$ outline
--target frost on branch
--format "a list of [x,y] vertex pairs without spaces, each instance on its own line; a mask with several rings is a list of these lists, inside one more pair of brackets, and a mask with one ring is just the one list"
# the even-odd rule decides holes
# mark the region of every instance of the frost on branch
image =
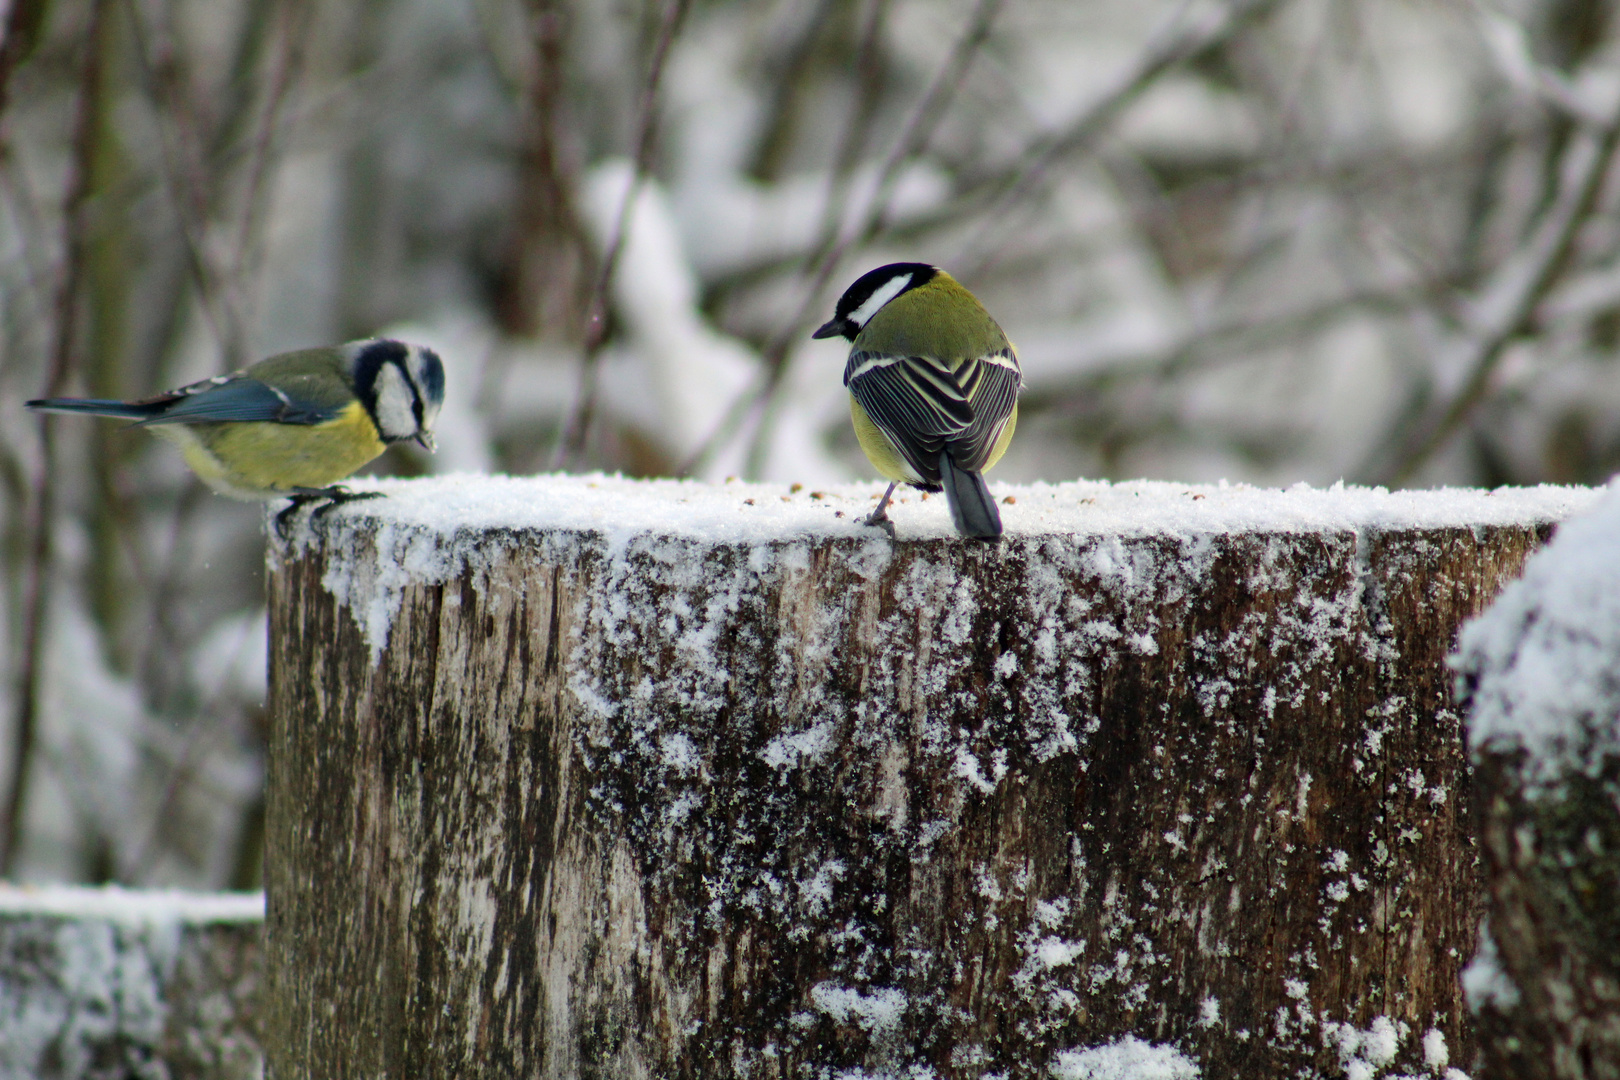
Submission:
[[271,1062],[279,1076],[322,1076],[339,1069],[447,1076],[495,1059],[526,1076],[1081,1076],[1152,1067],[1167,1076],[1439,1076],[1474,1055],[1458,970],[1475,945],[1480,901],[1462,745],[1445,659],[1461,621],[1481,610],[1563,517],[1590,504],[1590,491],[1410,492],[1084,483],[997,488],[1009,534],[998,547],[957,541],[941,502],[911,496],[894,511],[899,542],[853,523],[879,493],[875,484],[827,488],[555,478],[411,481],[299,531],[272,551],[272,735],[269,827]]

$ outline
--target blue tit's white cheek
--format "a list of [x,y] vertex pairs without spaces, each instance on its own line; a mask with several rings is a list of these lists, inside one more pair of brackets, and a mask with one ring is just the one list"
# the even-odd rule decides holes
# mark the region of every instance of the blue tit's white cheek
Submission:
[[416,391],[398,365],[393,363],[385,363],[378,373],[375,388],[375,418],[380,432],[385,442],[399,441],[413,437],[418,429],[415,409]]
[[848,315],[848,319],[857,327],[863,327],[881,308],[907,288],[912,280],[912,274],[908,272],[896,276],[875,291],[858,307]]

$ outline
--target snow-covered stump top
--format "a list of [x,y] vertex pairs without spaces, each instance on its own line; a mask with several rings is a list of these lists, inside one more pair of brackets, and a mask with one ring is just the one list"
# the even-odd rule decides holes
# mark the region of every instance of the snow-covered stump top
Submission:
[[1561,519],[1593,502],[1585,489],[1397,493],[1140,483],[998,486],[1008,536],[993,547],[954,539],[943,503],[910,495],[893,511],[898,541],[854,523],[880,493],[875,483],[817,490],[771,485],[460,477],[386,485],[388,498],[349,506],[272,543],[269,888],[272,1075],[808,1077],[1438,1076],[1471,1060],[1474,1042],[1457,975],[1474,946],[1479,904],[1464,755],[1445,659],[1461,621],[1481,610]]
[[1489,1076],[1580,1078],[1620,1077],[1620,486],[1615,486],[1587,514],[1569,521],[1486,613],[1464,629],[1456,659],[1468,712],[1468,735],[1475,762],[1479,827],[1488,891],[1488,929],[1482,931],[1480,954],[1463,978],[1478,1016]]

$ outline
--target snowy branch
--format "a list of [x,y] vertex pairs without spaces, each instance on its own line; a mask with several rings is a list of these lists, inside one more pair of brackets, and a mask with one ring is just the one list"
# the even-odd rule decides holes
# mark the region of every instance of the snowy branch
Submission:
[[1436,403],[1391,432],[1360,473],[1381,482],[1400,483],[1409,480],[1460,429],[1491,390],[1492,378],[1508,343],[1523,330],[1534,311],[1560,277],[1578,232],[1589,218],[1620,143],[1620,112],[1615,112],[1601,127],[1578,130],[1560,159],[1558,195],[1520,249],[1502,263],[1468,304],[1468,321],[1463,333],[1445,347],[1434,368]]

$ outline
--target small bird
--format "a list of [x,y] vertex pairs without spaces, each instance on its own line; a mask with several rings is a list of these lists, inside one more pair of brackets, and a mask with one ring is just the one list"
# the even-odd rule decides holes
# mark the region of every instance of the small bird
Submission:
[[309,502],[327,500],[318,513],[343,502],[376,496],[375,492],[352,492],[336,484],[383,453],[390,444],[410,440],[433,452],[432,426],[443,401],[444,377],[441,359],[430,349],[389,339],[370,339],[333,347],[305,349],[272,356],[238,372],[208,379],[138,401],[55,398],[26,402],[33,410],[126,418],[177,444],[196,475],[218,492],[244,501],[288,497],[294,500],[282,516]]
[[895,487],[902,482],[929,492],[944,490],[956,530],[965,536],[994,541],[1002,534],[1001,516],[981,474],[1000,459],[1014,433],[1022,375],[1013,345],[975,296],[942,269],[923,263],[895,263],[876,268],[856,280],[837,302],[834,317],[814,332],[812,338],[844,337],[853,343],[844,372],[856,437],[870,461],[891,483],[877,507],[863,522],[894,532],[885,512]]

